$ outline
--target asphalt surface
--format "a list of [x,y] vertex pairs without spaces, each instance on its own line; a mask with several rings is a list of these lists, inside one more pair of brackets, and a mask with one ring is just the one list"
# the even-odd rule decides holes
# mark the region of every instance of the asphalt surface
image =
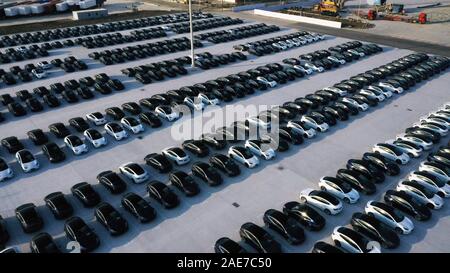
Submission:
[[[176,191],[181,200],[180,206],[168,211],[147,196],[145,184],[136,185],[129,182],[127,191],[132,191],[146,197],[157,211],[158,217],[150,224],[141,224],[120,207],[120,197],[109,194],[95,179],[96,175],[105,170],[117,170],[118,166],[129,161],[143,163],[144,156],[169,146],[180,145],[182,141],[173,139],[172,131],[173,125],[165,122],[162,128],[148,129],[140,137],[132,136],[126,140],[118,142],[108,137],[109,145],[95,151],[91,146],[88,154],[73,157],[65,147],[67,161],[57,164],[50,164],[41,153],[26,137],[26,131],[37,128],[46,129],[49,124],[56,122],[66,122],[70,118],[107,108],[169,90],[249,69],[261,65],[336,45],[349,40],[344,38],[328,36],[326,40],[283,52],[258,58],[252,57],[247,60],[206,71],[196,70],[188,75],[144,86],[120,73],[123,68],[187,55],[188,51],[154,57],[106,67],[87,58],[88,53],[94,51],[79,47],[66,48],[55,50],[44,60],[71,55],[87,61],[91,69],[70,74],[56,73],[47,79],[0,89],[0,94],[11,93],[25,88],[30,90],[34,87],[104,72],[125,82],[126,90],[106,96],[98,96],[93,100],[63,107],[20,118],[7,116],[8,120],[0,125],[0,136],[14,135],[22,139],[25,146],[37,154],[42,169],[25,175],[16,163],[12,163],[16,177],[0,185],[0,213],[6,220],[11,239],[6,246],[19,246],[22,251],[29,251],[28,243],[33,234],[24,234],[14,216],[14,209],[23,203],[34,202],[44,219],[45,225],[43,230],[54,236],[59,246],[64,249],[67,242],[63,232],[63,221],[55,220],[44,204],[43,199],[49,193],[59,191],[69,194],[71,186],[82,181],[91,182],[104,200],[114,205],[129,222],[130,229],[126,234],[112,238],[101,225],[93,219],[94,210],[85,208],[71,195],[66,196],[75,209],[75,214],[88,222],[100,236],[101,245],[96,252],[212,252],[214,243],[219,237],[226,236],[239,241],[238,227],[249,220],[262,225],[262,215],[269,208],[280,209],[285,202],[297,200],[301,189],[316,188],[320,177],[334,174],[340,168],[344,167],[347,159],[360,157],[376,143],[391,139],[425,114],[437,108],[450,99],[446,88],[450,83],[450,75],[448,71],[416,86],[402,95],[396,95],[391,99],[348,121],[341,123],[303,145],[295,147],[252,170],[241,168],[242,174],[235,178],[225,178],[223,185],[212,188],[198,180],[202,192],[197,196],[189,198]],[[384,46],[384,52],[321,74],[315,74],[288,84],[233,101],[232,105],[274,105],[300,97],[359,73],[394,60],[412,51]],[[433,219],[426,223],[416,223],[417,228],[411,235],[403,236],[399,252],[449,252],[450,241],[447,235],[450,224],[449,207],[447,203],[441,210],[433,214]],[[347,224],[353,211],[362,211],[368,198],[364,198],[355,205],[345,206],[343,213],[337,216],[327,216],[327,226],[323,231],[316,233],[306,232],[307,240],[300,246],[292,247],[283,242],[283,249],[288,252],[307,252],[317,240],[327,240],[334,226]],[[199,52],[209,51],[214,54],[231,52],[234,44],[282,35],[295,30],[283,27],[282,31],[238,41],[203,47]],[[410,171],[416,168],[423,156],[404,167],[400,176],[388,179],[370,199],[379,199],[383,191],[391,187]],[[151,178],[167,182],[167,177],[145,167],[151,174]],[[14,158],[1,148],[1,156],[11,163]],[[51,136],[51,140],[55,141],[62,147],[62,141]],[[188,171],[191,164],[177,169]],[[102,50],[126,46],[116,45]],[[10,64],[0,66],[6,70]]]

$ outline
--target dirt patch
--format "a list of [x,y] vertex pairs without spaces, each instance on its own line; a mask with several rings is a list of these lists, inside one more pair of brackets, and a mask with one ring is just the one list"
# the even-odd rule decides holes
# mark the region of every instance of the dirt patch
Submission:
[[18,33],[27,32],[40,31],[50,29],[71,27],[92,24],[97,24],[110,22],[124,20],[134,19],[175,13],[180,11],[146,10],[135,12],[128,12],[111,14],[106,17],[102,18],[87,20],[76,21],[69,19],[64,19],[52,21],[47,21],[30,23],[26,24],[2,26],[0,28],[0,34],[2,35]]

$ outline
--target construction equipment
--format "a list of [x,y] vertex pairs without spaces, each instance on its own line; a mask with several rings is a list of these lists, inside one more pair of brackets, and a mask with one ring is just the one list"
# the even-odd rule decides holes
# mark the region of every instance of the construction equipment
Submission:
[[344,5],[347,0],[321,0],[319,4],[314,5],[313,10],[318,12],[324,15],[337,16],[344,6]]
[[425,13],[420,13],[417,17],[415,16],[409,16],[405,14],[400,14],[382,13],[384,12],[379,13],[375,10],[374,9],[369,9],[365,15],[364,12],[360,11],[359,13],[354,13],[357,15],[362,18],[370,20],[381,20],[398,21],[410,23],[416,23],[423,24],[427,23],[427,14]]

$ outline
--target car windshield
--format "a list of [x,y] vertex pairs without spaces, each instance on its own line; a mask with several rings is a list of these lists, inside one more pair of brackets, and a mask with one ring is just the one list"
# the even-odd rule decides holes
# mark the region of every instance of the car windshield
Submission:
[[51,145],[47,145],[47,148],[49,152],[54,153],[58,152],[59,151],[59,147],[55,144],[49,144]]
[[431,191],[423,187],[421,187],[420,190],[427,198],[433,198],[435,194]]
[[110,126],[111,130],[115,133],[117,133],[123,131],[123,129],[120,125],[115,123],[111,123]]
[[169,106],[160,106],[160,107],[163,111],[164,113],[168,115],[172,113],[172,108]]
[[8,166],[6,162],[2,159],[0,159],[0,171],[4,171],[4,170],[8,169]]
[[312,115],[311,118],[315,120],[317,124],[321,124],[325,122],[323,118],[317,115]]
[[70,140],[73,146],[79,146],[83,144],[83,143],[80,138],[76,137],[72,137],[74,138],[70,138]]
[[240,153],[242,154],[245,159],[249,159],[253,157],[253,155],[246,149],[242,147],[236,147],[236,150]]
[[334,205],[338,205],[339,203],[339,201],[335,198],[334,198],[330,195],[325,192],[321,191],[317,191],[316,194],[317,196],[322,198],[328,201]]
[[22,211],[21,210],[21,214],[24,219],[31,219],[35,217],[35,213],[34,209],[26,209]]
[[95,140],[102,138],[102,135],[96,130],[90,130],[89,133],[92,139]]
[[137,164],[130,164],[128,167],[137,175],[141,175],[145,173],[145,171],[142,167]]
[[390,145],[386,147],[390,148],[389,149],[393,151],[396,156],[401,156],[403,153],[400,149],[392,145]]
[[300,122],[301,126],[306,130],[309,130],[314,128],[308,124],[304,122]]
[[92,116],[96,118],[97,119],[102,119],[103,117],[103,115],[99,112],[94,112],[96,113],[92,113]]
[[136,126],[140,124],[136,119],[132,118],[128,118],[125,120],[127,120],[130,126]]
[[186,155],[186,154],[181,148],[175,147],[177,148],[172,148],[171,151],[175,153],[178,157],[185,157]]
[[27,151],[25,151],[20,154],[20,155],[22,162],[25,163],[31,162],[35,160],[34,156],[29,152]]
[[227,166],[228,168],[231,167],[235,166],[234,162],[232,160],[226,159],[227,160],[223,160],[223,162],[226,168]]

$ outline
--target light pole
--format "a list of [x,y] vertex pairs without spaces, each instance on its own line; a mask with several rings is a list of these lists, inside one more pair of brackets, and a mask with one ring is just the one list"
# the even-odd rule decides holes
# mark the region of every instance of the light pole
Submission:
[[189,14],[190,30],[190,34],[191,52],[191,65],[194,69],[195,68],[194,53],[194,43],[193,38],[194,40],[193,34],[193,30],[192,13],[192,0],[188,0],[189,2]]

